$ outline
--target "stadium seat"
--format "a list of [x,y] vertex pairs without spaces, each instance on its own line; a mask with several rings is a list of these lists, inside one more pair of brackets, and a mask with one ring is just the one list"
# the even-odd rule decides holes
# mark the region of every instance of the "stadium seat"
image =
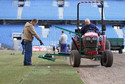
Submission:
[[107,25],[106,28],[106,32],[105,33],[108,39],[109,38],[119,38],[116,32],[115,33],[115,29],[111,26],[113,25]]
[[53,5],[53,1],[51,0],[30,0],[30,6],[24,6],[23,10],[22,19],[31,19],[35,17],[35,18],[40,19],[58,19],[58,8],[57,7],[53,7],[52,3]]
[[116,1],[106,0],[105,3],[106,1],[108,5],[109,6],[104,8],[106,20],[125,20],[125,13],[124,8],[125,4],[124,6],[125,2],[125,1],[121,1],[117,0]]
[[17,15],[17,13],[18,7],[13,5],[13,2],[17,0],[0,0],[0,19],[16,19]]

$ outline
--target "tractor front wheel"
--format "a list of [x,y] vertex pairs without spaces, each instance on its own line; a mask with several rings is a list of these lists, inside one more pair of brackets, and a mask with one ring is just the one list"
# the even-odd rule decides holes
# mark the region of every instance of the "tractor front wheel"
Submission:
[[79,67],[81,61],[81,57],[78,51],[79,50],[72,50],[70,56],[70,65],[74,67]]
[[102,56],[100,61],[102,66],[109,67],[111,67],[113,63],[113,55],[111,51],[109,50],[107,50],[103,52]]

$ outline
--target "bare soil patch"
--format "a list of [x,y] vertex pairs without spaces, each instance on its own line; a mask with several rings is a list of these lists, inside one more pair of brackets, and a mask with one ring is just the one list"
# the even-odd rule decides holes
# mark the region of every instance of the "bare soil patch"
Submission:
[[113,63],[112,67],[107,67],[109,68],[102,66],[101,67],[100,61],[95,61],[88,59],[83,59],[82,57],[81,62],[81,63],[80,67],[76,68],[78,71],[81,78],[85,83],[86,84],[125,84],[125,53],[121,54],[115,53],[113,53]]

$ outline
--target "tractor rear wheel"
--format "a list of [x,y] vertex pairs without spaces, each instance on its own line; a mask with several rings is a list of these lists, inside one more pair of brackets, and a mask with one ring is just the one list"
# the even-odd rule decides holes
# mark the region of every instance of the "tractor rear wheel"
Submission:
[[81,61],[81,57],[78,51],[79,50],[72,50],[70,56],[70,65],[74,67],[79,67]]
[[110,42],[111,41],[107,40],[106,39],[105,50],[110,50]]
[[102,66],[109,67],[111,67],[113,63],[113,55],[111,51],[107,50],[103,52],[103,56],[102,56],[100,61]]

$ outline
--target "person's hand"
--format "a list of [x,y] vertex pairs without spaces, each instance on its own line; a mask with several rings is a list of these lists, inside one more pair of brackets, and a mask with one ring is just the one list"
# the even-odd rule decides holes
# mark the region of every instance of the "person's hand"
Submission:
[[23,46],[24,44],[24,38],[21,43]]
[[101,32],[99,32],[98,35],[99,37],[101,34]]
[[42,41],[40,39],[40,45],[44,45]]

